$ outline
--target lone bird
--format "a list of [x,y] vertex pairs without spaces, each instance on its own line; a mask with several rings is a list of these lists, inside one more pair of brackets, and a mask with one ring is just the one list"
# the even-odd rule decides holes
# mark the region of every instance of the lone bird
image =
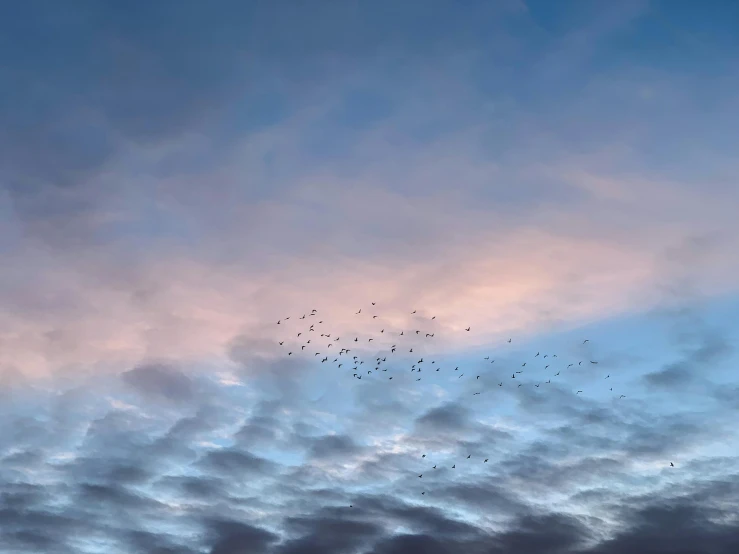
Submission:
[[670,467],[674,467],[674,465],[671,461],[670,463]]
[[470,331],[470,327],[468,327],[467,326],[466,331]]

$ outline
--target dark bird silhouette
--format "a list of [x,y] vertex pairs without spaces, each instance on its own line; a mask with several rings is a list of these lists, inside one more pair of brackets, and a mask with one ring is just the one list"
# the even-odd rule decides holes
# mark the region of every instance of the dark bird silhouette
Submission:
[[280,345],[283,345],[284,343],[284,341],[279,342]]
[[591,364],[598,364],[598,362],[596,361],[590,361]]
[[479,392],[475,392],[477,393],[473,393],[473,395],[478,395],[482,394]]
[[422,478],[422,474],[421,474],[417,477]]
[[467,459],[470,459],[471,455],[468,455]]
[[370,303],[374,306],[376,303],[374,302]]
[[301,345],[301,350],[305,349],[306,346],[304,344],[302,347]]
[[608,379],[610,376],[611,375],[606,375],[608,376],[604,379]]
[[360,314],[361,313],[361,309],[360,308],[358,312],[356,312],[356,314]]
[[502,384],[504,383],[500,382],[499,385],[499,387],[502,387]]
[[415,314],[417,310],[413,310],[415,311],[411,312],[411,314]]
[[292,352],[289,352],[288,355],[292,355]]
[[373,319],[379,317],[377,315],[373,315]]
[[425,458],[426,456],[426,454],[424,454],[423,453],[422,458]]
[[536,352],[538,353],[534,356],[537,357],[541,354],[538,352]]
[[511,339],[509,338],[507,342],[510,343],[511,343]]
[[470,327],[468,327],[467,326],[466,331],[470,331]]
[[560,374],[560,372],[558,372],[554,375],[557,376],[561,375]]
[[583,341],[583,344],[587,343],[588,341],[589,343],[589,339],[587,339]]
[[488,461],[488,459],[486,459],[485,458],[484,463],[487,463]]
[[674,467],[674,465],[671,461],[670,463],[670,467]]
[[452,467],[452,469],[456,468],[456,464],[455,463]]
[[620,398],[622,398],[627,397],[625,395],[621,395]]
[[572,363],[568,365],[567,368],[568,368],[574,365],[573,363]]
[[578,390],[576,394],[582,393],[583,391],[582,390]]
[[436,469],[437,466],[435,465],[434,464],[433,469]]
[[280,324],[281,322],[282,321],[278,320],[277,324]]
[[479,380],[480,376],[479,375],[475,378]]

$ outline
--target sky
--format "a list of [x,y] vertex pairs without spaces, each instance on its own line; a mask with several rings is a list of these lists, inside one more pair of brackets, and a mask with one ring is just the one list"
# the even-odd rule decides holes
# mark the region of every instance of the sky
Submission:
[[66,554],[617,554],[727,554],[739,551],[739,387],[736,375],[739,301],[739,166],[739,4],[730,1],[354,0],[61,2],[5,2],[0,14],[0,552]]

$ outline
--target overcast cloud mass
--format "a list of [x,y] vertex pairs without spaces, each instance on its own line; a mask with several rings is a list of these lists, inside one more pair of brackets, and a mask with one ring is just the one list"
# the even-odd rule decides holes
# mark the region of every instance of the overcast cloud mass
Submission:
[[4,2],[0,18],[0,552],[66,554],[726,554],[739,552],[739,391],[735,342],[739,334],[739,166],[739,6],[736,2],[484,0],[264,1],[28,1]]

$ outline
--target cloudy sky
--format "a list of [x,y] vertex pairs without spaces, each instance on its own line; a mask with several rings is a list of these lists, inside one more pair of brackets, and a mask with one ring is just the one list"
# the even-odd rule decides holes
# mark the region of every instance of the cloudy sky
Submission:
[[5,2],[0,15],[0,552],[66,554],[502,554],[733,553],[739,551],[739,393],[735,344],[739,334],[739,162],[739,3],[718,1],[378,0],[54,1]]

